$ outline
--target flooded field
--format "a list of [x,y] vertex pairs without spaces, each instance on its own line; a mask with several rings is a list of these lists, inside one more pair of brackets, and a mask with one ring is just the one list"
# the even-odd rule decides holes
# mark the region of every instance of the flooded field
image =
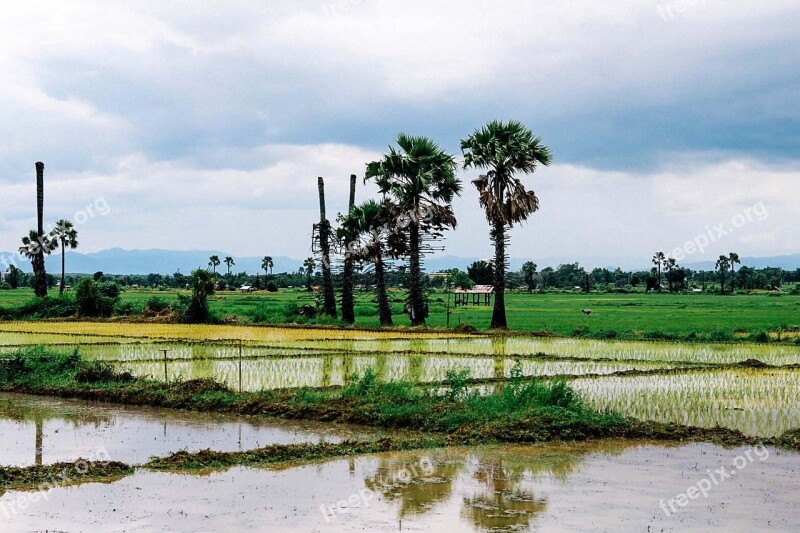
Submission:
[[595,379],[577,379],[570,382],[589,404],[601,409],[611,409],[638,419],[708,427],[720,426],[739,430],[748,435],[767,437],[778,435],[789,429],[800,427],[800,369],[736,369],[647,376],[603,377]]
[[[140,470],[132,476],[109,484],[91,483],[39,493],[8,492],[0,496],[3,531],[33,530],[222,531],[235,524],[237,531],[514,531],[530,529],[548,531],[704,531],[715,529],[734,531],[797,531],[800,526],[799,455],[770,449],[724,449],[713,445],[661,446],[609,441],[597,444],[486,447],[383,454],[272,469],[238,468],[201,475],[158,473]],[[722,468],[735,473],[735,478],[712,483],[708,473]],[[679,504],[680,496],[702,486],[706,492]],[[20,500],[29,504],[20,510]]]
[[365,427],[302,421],[288,421],[207,413],[195,413],[164,409],[132,407],[24,395],[0,393],[0,466],[25,466],[73,461],[79,458],[122,461],[131,464],[144,463],[152,456],[163,456],[180,450],[197,451],[210,448],[219,451],[248,450],[272,444],[327,441],[338,442],[347,439],[367,440],[398,433]]

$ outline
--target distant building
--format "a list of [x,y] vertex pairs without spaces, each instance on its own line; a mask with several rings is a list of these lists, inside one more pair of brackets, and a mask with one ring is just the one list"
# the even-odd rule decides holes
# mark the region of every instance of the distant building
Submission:
[[473,288],[464,290],[459,288],[454,291],[455,303],[453,304],[457,307],[467,305],[480,305],[491,306],[491,298],[494,293],[494,288],[490,285],[475,285]]

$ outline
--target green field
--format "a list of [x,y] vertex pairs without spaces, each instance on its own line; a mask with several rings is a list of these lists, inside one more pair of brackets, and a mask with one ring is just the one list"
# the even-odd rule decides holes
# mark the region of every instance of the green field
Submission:
[[[507,295],[507,307],[510,327],[514,330],[532,332],[548,331],[560,336],[576,335],[607,338],[634,338],[696,340],[752,340],[760,333],[768,333],[771,340],[795,339],[798,335],[792,332],[793,326],[800,325],[800,296],[765,294],[726,296],[703,294],[647,294],[555,293],[533,294],[512,292]],[[314,295],[301,290],[283,290],[277,293],[260,292],[252,294],[221,292],[211,298],[211,308],[219,318],[242,323],[302,323],[306,319],[293,315],[292,309],[315,302]],[[491,308],[470,306],[451,309],[450,326],[470,324],[480,329],[486,328],[490,322]],[[378,318],[370,295],[362,292],[357,298],[356,313],[358,327],[378,327]],[[442,291],[430,294],[430,327],[445,327],[448,295]],[[122,292],[122,301],[129,301],[141,306],[151,297],[157,296],[174,302],[177,291],[157,291],[132,289]],[[0,290],[0,306],[18,305],[33,298],[32,290]],[[395,290],[392,294],[395,325],[406,326],[409,320],[402,315],[404,293]],[[583,315],[582,309],[591,309],[591,315]],[[320,319],[319,323],[330,323],[329,319]]]

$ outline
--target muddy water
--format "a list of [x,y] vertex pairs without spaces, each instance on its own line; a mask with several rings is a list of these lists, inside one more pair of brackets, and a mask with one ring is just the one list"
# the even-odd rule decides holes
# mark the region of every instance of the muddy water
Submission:
[[[549,531],[797,531],[800,527],[799,454],[762,450],[736,449],[725,449],[711,445],[665,446],[607,442],[600,444],[490,447],[376,455],[280,469],[237,468],[202,476],[138,471],[134,476],[109,484],[86,484],[37,494],[10,492],[0,497],[0,531],[55,529],[70,531],[419,531],[535,530]],[[677,497],[721,467],[737,473],[706,490],[680,507]],[[740,455],[746,463],[739,471],[733,466]],[[18,501],[28,501],[28,507],[20,510]]]
[[209,448],[219,451],[246,450],[268,445],[319,441],[338,442],[345,439],[369,439],[384,436],[389,432],[364,427],[297,421],[285,421],[161,409],[139,408],[12,394],[0,394],[0,464],[6,466],[24,466],[69,461],[84,458],[110,459],[135,464],[146,462],[152,456],[163,456],[179,450],[196,451]]

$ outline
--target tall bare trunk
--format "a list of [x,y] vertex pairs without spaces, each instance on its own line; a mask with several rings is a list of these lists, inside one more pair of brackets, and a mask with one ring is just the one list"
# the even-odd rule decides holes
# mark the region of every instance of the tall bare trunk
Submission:
[[[355,322],[353,287],[354,283],[353,279],[354,271],[354,261],[351,250],[352,242],[348,240],[345,244],[345,250],[342,279],[342,296],[341,300],[342,318],[344,322],[351,324]],[[348,213],[352,212],[355,205],[356,175],[350,175],[350,189]]]
[[382,256],[378,253],[375,262],[376,290],[376,295],[379,317],[381,326],[389,326],[393,325],[392,314],[388,298],[385,275],[385,269]]
[[61,278],[59,290],[59,295],[63,295],[63,293],[65,286],[65,245],[64,241],[61,241],[61,248],[62,252],[61,263]]
[[322,258],[322,263],[321,267],[323,279],[323,305],[325,314],[336,319],[337,313],[330,262],[330,224],[326,218],[324,181],[322,177],[318,177],[318,183],[320,210],[320,223],[319,227],[320,247]]
[[492,231],[492,239],[495,245],[494,286],[494,297],[495,297],[491,323],[491,329],[507,329],[507,322],[505,304],[505,279],[506,255],[505,248],[506,244],[505,229],[505,224],[501,221],[495,221]]
[[44,164],[38,161],[35,165],[36,170],[37,190],[37,229],[40,242],[32,262],[34,273],[34,291],[36,296],[41,297],[47,296],[47,282],[44,258],[45,252],[42,242],[44,234],[43,219],[44,186],[43,179]]

